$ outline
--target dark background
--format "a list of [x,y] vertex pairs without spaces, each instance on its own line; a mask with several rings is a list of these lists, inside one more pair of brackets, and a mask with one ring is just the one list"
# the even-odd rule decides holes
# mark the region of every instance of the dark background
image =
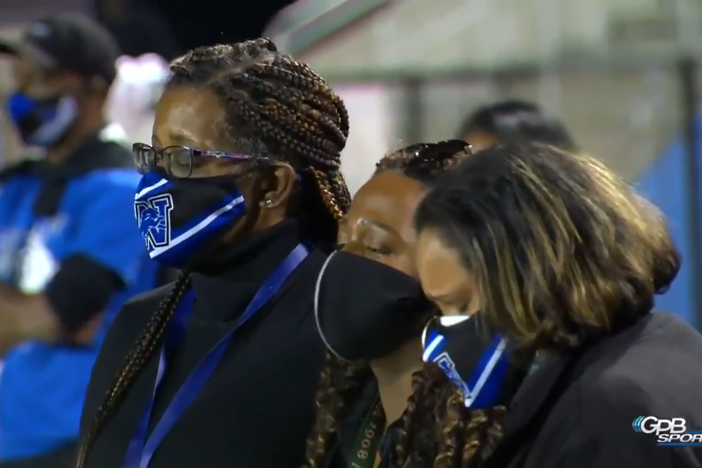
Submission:
[[135,56],[148,52],[156,52],[170,60],[198,46],[235,42],[260,37],[265,27],[280,9],[295,2],[291,0],[96,0],[98,17],[110,27],[120,43],[124,54]]

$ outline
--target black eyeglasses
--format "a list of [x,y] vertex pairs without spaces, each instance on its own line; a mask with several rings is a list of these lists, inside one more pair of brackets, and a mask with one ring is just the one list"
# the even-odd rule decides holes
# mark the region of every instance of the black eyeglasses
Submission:
[[159,161],[162,161],[164,169],[168,175],[178,178],[187,178],[192,175],[195,158],[206,157],[224,159],[228,159],[239,162],[252,161],[260,162],[270,160],[269,158],[219,151],[200,150],[182,146],[171,146],[161,149],[157,149],[149,145],[142,143],[135,143],[132,147],[138,170],[143,173],[153,170],[157,165]]

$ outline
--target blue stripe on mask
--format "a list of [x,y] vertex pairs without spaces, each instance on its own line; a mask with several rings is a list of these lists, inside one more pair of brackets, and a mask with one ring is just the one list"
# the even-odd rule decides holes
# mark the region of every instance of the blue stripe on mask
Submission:
[[[468,327],[471,331],[465,334],[459,333],[452,337],[450,332],[453,327],[440,327],[426,328],[423,341],[424,350],[423,361],[437,364],[452,382],[463,391],[465,398],[465,406],[471,408],[485,408],[497,405],[502,394],[502,390],[510,365],[505,350],[506,344],[504,340],[495,335],[488,343],[478,334],[473,332],[473,327]],[[468,346],[480,346],[482,350],[467,350]],[[465,353],[460,353],[462,349],[466,349]]]

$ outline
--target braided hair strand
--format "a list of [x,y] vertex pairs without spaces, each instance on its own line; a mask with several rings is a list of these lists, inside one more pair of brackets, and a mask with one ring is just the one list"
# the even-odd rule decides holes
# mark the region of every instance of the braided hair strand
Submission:
[[[172,62],[170,69],[172,74],[165,89],[182,86],[208,89],[216,94],[226,112],[222,131],[242,153],[278,159],[292,165],[301,176],[301,194],[291,215],[300,219],[303,238],[320,247],[332,246],[336,240],[337,224],[348,208],[351,198],[342,174],[340,154],[345,145],[349,130],[349,116],[343,101],[322,78],[305,64],[279,52],[271,40],[263,38],[239,43],[197,48]],[[99,408],[91,426],[80,446],[78,468],[83,468],[91,445],[109,418],[119,406],[125,395],[163,339],[165,329],[179,301],[189,285],[188,272],[183,272],[131,349]]]

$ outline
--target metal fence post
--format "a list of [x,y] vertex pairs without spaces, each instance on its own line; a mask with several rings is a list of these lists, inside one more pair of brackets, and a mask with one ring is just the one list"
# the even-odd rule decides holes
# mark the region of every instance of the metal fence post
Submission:
[[424,118],[425,112],[423,108],[423,80],[419,79],[409,79],[402,82],[405,92],[405,107],[404,111],[405,119],[405,125],[403,139],[403,146],[420,142],[425,136],[425,125]]
[[697,65],[692,58],[683,58],[680,62],[678,68],[681,96],[681,107],[683,111],[683,133],[685,144],[685,178],[688,201],[688,226],[689,258],[682,259],[690,265],[691,301],[693,317],[693,323],[698,330],[702,330],[702,237],[699,166],[697,153],[700,145],[700,138],[697,131],[697,104],[698,100],[697,79]]

